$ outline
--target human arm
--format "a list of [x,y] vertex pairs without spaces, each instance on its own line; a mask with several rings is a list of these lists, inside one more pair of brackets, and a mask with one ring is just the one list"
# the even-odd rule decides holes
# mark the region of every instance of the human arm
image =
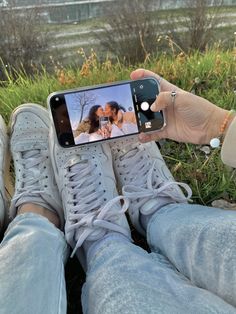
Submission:
[[[140,140],[143,142],[154,140],[159,140],[163,138],[167,138],[181,142],[184,142],[198,144],[209,144],[211,139],[219,136],[221,126],[229,112],[213,104],[205,99],[182,90],[165,80],[160,78],[157,74],[143,69],[139,69],[131,73],[131,79],[137,79],[149,76],[155,76],[160,82],[160,87],[161,91],[151,108],[154,111],[164,110],[167,123],[167,126],[162,131],[154,132],[149,134],[145,133],[140,135]],[[236,168],[236,153],[235,136],[236,129],[235,114],[232,114],[227,122],[227,124],[224,135],[225,139],[222,148],[222,160],[227,164],[234,165]],[[171,96],[171,91],[176,91],[176,97]]]

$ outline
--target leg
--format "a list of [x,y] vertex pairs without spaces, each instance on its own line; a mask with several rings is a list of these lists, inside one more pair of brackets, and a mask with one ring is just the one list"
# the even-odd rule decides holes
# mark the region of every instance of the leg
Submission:
[[236,313],[234,308],[215,295],[205,290],[196,287],[175,269],[165,257],[160,254],[154,253],[149,254],[145,251],[126,240],[114,237],[107,237],[99,246],[90,248],[86,283],[83,288],[82,299],[83,313],[101,313],[105,314],[116,313],[150,313],[181,314],[185,313],[192,314],[207,314],[216,313],[223,314]]
[[192,283],[200,287],[210,290],[218,295],[228,302],[236,306],[236,251],[235,247],[236,227],[236,212],[232,211],[197,205],[181,204],[173,204],[160,209],[151,219],[148,225],[147,234],[148,242],[152,250],[157,252],[160,251],[172,262],[179,271],[190,279]]
[[67,253],[67,247],[62,233],[56,226],[63,226],[63,212],[49,157],[48,145],[49,125],[49,117],[47,111],[38,105],[24,105],[17,108],[11,116],[11,150],[14,162],[15,172],[15,192],[10,205],[10,218],[15,218],[10,225],[2,242],[0,252],[1,265],[0,270],[1,283],[0,288],[0,309],[5,313],[21,313],[25,314],[36,313],[66,313],[66,298],[64,272],[64,264]]
[[68,253],[66,244],[63,233],[45,218],[33,213],[26,213],[17,216],[9,226],[0,247],[0,276],[1,280],[0,289],[0,305],[1,313],[5,314],[9,313],[14,314],[22,313],[23,314],[29,314],[33,313],[38,314],[66,313],[66,305],[67,307],[64,274],[64,265]]
[[235,269],[236,254],[234,247],[235,230],[236,228],[235,213],[194,205],[188,205],[182,192],[178,189],[178,185],[184,187],[190,196],[189,186],[174,181],[155,143],[141,144],[133,142],[117,144],[112,147],[115,170],[120,186],[123,186],[123,192],[130,200],[129,215],[136,229],[145,235],[148,225],[148,240],[152,250],[163,253],[173,264],[177,269],[191,280],[193,284],[211,291],[217,294],[231,304],[236,305],[236,291],[235,284],[236,280]]
[[87,271],[87,280],[83,294],[84,313],[154,313],[161,307],[163,313],[182,313],[187,308],[189,313],[233,313],[235,309],[216,296],[204,290],[195,287],[174,269],[164,257],[154,253],[149,257],[148,253],[131,244],[129,228],[124,213],[127,207],[127,200],[125,199],[123,205],[119,204],[121,197],[117,196],[116,186],[111,163],[111,153],[108,145],[94,145],[78,148],[65,148],[59,147],[52,132],[51,134],[50,149],[55,175],[62,194],[66,216],[65,232],[67,240]]

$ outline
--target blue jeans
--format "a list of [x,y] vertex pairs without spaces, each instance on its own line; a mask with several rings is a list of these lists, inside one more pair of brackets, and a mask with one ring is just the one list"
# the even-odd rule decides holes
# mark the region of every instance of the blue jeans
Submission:
[[165,206],[153,215],[148,225],[147,234],[147,240],[152,252],[148,253],[144,250],[127,241],[115,236],[108,237],[92,248],[89,253],[89,260],[86,283],[83,288],[82,301],[84,313],[99,313],[103,314],[118,313],[138,313],[142,314],[161,313],[167,314],[180,313],[207,314],[216,313],[223,314],[236,313],[236,212],[196,205],[182,204]]
[[63,233],[52,224],[45,218],[32,213],[27,213],[16,217],[12,223],[10,224],[0,247],[0,314],[62,314],[66,313],[66,295],[64,271],[64,264],[67,258],[68,252],[68,248]]
[[[131,243],[122,236],[111,234],[91,247],[89,251],[89,259],[86,282],[83,288],[82,301],[84,313],[143,313],[182,313],[214,313],[225,314],[236,313],[236,294],[235,287],[236,251],[235,247],[236,231],[236,213],[232,211],[226,211],[201,206],[187,205],[168,205],[157,212],[151,219],[148,226],[147,237],[152,252],[149,253]],[[63,234],[44,218],[34,214],[25,214],[19,216],[11,223],[1,244],[0,251],[0,314],[6,314],[37,314],[66,313],[66,296],[64,274],[64,265],[68,253]]]

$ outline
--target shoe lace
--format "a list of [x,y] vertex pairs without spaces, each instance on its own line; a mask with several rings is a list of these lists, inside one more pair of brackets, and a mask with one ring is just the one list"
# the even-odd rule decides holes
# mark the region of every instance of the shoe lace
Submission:
[[[146,202],[146,198],[169,197],[176,202],[185,202],[191,198],[192,192],[190,188],[187,184],[180,182],[173,181],[169,179],[165,179],[156,172],[156,166],[158,166],[158,160],[153,161],[144,153],[144,149],[141,147],[138,148],[136,147],[123,155],[118,156],[120,165],[119,170],[128,180],[127,184],[124,185],[122,189],[123,194],[130,199],[138,200],[141,206]],[[148,209],[150,210],[145,210],[145,214],[150,214],[154,210],[156,205],[154,204]],[[180,186],[186,192],[186,196],[178,191],[179,190],[173,187]]]
[[[46,169],[46,165],[40,170],[39,165],[45,162],[49,158],[47,150],[37,149],[33,149],[35,150],[24,151],[21,153],[21,157],[18,158],[17,162],[23,166],[23,172],[20,179],[17,179],[20,181],[20,185],[18,188],[16,195],[13,199],[16,203],[15,206],[18,206],[17,202],[24,197],[34,196],[38,196],[40,194],[44,193],[43,187],[44,186],[40,186],[40,182],[43,178],[47,178],[44,169]],[[47,185],[45,185],[44,188],[47,188]]]
[[[77,249],[81,247],[84,241],[90,236],[96,235],[99,238],[106,234],[107,230],[115,231],[124,234],[128,237],[130,237],[129,232],[124,228],[114,222],[114,220],[127,211],[129,203],[127,199],[122,196],[118,196],[107,202],[105,195],[106,191],[101,189],[101,173],[98,172],[97,166],[88,159],[73,161],[76,163],[67,167],[67,173],[65,177],[68,194],[68,200],[67,205],[69,206],[68,219],[70,223],[66,227],[66,232],[76,231],[76,243],[71,256],[73,257]],[[122,206],[120,204],[120,200],[124,200]]]

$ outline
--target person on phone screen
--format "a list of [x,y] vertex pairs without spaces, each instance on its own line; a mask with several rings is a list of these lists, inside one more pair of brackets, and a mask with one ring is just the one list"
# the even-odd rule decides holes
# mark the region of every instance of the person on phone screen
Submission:
[[115,101],[110,101],[105,104],[105,109],[104,111],[106,116],[109,116],[112,126],[111,137],[122,136],[120,135],[128,134],[137,133],[138,131],[137,123],[134,111],[128,111],[128,112],[120,105]]
[[[15,192],[10,205],[10,215],[13,219],[6,232],[0,247],[0,308],[2,313],[18,314],[45,313],[66,313],[66,291],[64,267],[68,254],[67,242],[72,248],[72,256],[77,255],[86,272],[86,280],[82,294],[83,313],[108,313],[223,314],[236,313],[236,212],[187,203],[191,196],[191,189],[187,184],[175,181],[168,169],[155,142],[140,143],[132,139],[81,147],[64,148],[59,146],[53,128],[49,131],[51,123],[47,111],[42,107],[30,104],[21,106],[11,115],[10,146],[15,168]],[[235,114],[220,108],[202,98],[185,92],[151,72],[141,69],[131,73],[132,80],[152,75],[160,81],[161,92],[152,108],[158,110],[165,108],[167,120],[166,130],[156,134],[158,138],[168,137],[177,140],[204,144],[219,136],[219,130],[223,131],[221,154],[224,162],[236,168],[236,147],[235,143],[236,121]],[[147,240],[150,249],[149,253],[132,242],[130,227],[126,217],[126,211],[132,224]],[[1,175],[0,196],[1,226],[8,209],[4,195],[4,181]],[[0,144],[2,156],[7,152],[7,138],[6,129],[1,121]],[[1,174],[5,172],[5,158],[0,158]],[[122,191],[122,195],[118,194],[117,188]],[[64,228],[65,236],[60,230]]]
[[94,130],[99,128],[99,117],[105,116],[104,115],[104,111],[101,105],[95,105],[90,108],[90,109],[87,117],[80,122],[76,130],[78,136],[81,133],[90,133],[94,132]]
[[74,138],[75,144],[83,143],[93,141],[99,140],[105,138],[105,136],[109,137],[109,134],[107,134],[106,130],[100,128],[100,118],[104,117],[104,111],[101,105],[95,105],[90,108],[89,112],[88,117],[81,122],[78,127],[76,131],[77,136]]

